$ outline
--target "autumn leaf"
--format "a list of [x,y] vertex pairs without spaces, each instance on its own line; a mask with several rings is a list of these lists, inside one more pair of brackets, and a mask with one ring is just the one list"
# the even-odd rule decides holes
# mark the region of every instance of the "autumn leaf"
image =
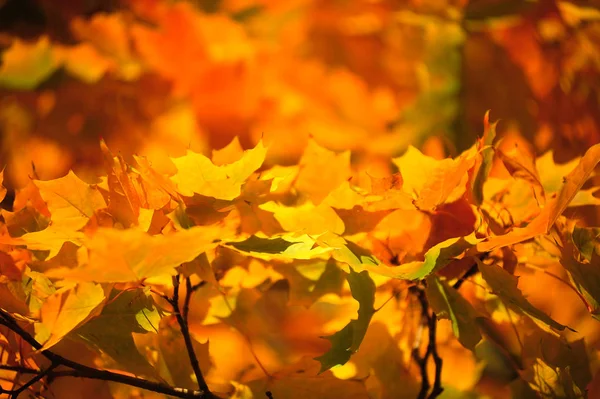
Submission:
[[530,303],[523,295],[517,285],[517,278],[510,274],[501,267],[496,265],[489,265],[482,261],[478,258],[474,258],[484,279],[495,295],[499,296],[506,305],[514,309],[527,315],[536,321],[554,329],[561,331],[568,327],[557,322],[553,319]]
[[36,186],[39,188],[41,196],[47,204],[49,210],[52,216],[52,220],[54,227],[58,227],[75,231],[80,229],[86,225],[96,210],[106,207],[106,204],[98,189],[80,180],[71,170],[67,175],[61,178],[49,181],[35,181]]
[[139,230],[132,230],[100,229],[90,238],[85,240],[83,244],[89,251],[88,259],[76,269],[59,268],[50,270],[45,273],[54,278],[61,278],[79,281],[112,282],[141,282],[147,279],[175,275],[175,268],[182,263],[191,261],[202,253],[215,247],[228,229],[218,226],[195,227],[173,234],[152,236]]
[[334,189],[341,185],[351,177],[350,162],[350,153],[346,152],[338,154],[323,147],[313,140],[309,140],[302,157],[299,162],[299,172],[295,182],[295,187],[302,193],[309,197],[315,205],[320,204],[329,194]]
[[138,224],[138,220],[140,215],[140,200],[138,194],[131,178],[128,173],[128,167],[121,156],[114,157],[104,142],[101,140],[101,148],[103,152],[105,164],[105,168],[108,174],[108,186],[109,190],[108,197],[108,209],[123,226],[129,227],[133,224]]
[[498,122],[489,123],[489,110],[484,117],[484,131],[483,136],[478,143],[478,149],[481,153],[482,158],[481,165],[477,168],[477,172],[473,181],[473,185],[472,189],[473,193],[473,197],[476,205],[479,206],[483,203],[484,199],[483,194],[483,187],[492,167],[495,150],[492,146],[496,136],[496,127]]
[[393,159],[394,164],[399,168],[403,178],[403,191],[412,196],[415,207],[425,211],[433,211],[437,207],[445,203],[450,203],[456,201],[465,193],[468,176],[467,172],[475,164],[475,158],[471,153],[466,152],[456,159],[437,160],[422,154],[418,149],[410,146],[405,154],[398,158]]
[[296,363],[277,372],[273,378],[268,380],[258,380],[252,381],[248,384],[252,390],[254,398],[262,396],[267,391],[271,392],[272,396],[276,398],[294,397],[299,392],[311,398],[318,399],[327,399],[331,397],[332,392],[347,399],[366,399],[370,397],[368,393],[367,389],[362,381],[350,380],[342,380],[337,378],[329,371],[319,371],[319,367],[318,363],[311,359],[303,358]]
[[234,162],[226,165],[218,166],[205,156],[188,151],[187,156],[172,159],[178,171],[176,175],[172,177],[173,182],[177,184],[179,192],[186,196],[192,196],[194,193],[223,200],[232,200],[240,195],[242,186],[251,174],[261,167],[266,155],[266,149],[260,140],[255,148],[245,152],[241,158]]
[[328,232],[332,232],[338,234],[344,233],[344,224],[336,212],[329,206],[323,203],[316,206],[309,202],[297,205],[293,207],[289,207],[272,202],[268,202],[260,205],[261,209],[273,213],[275,218],[281,225],[285,231],[303,233],[311,235],[316,235]]
[[552,227],[556,220],[564,211],[567,207],[575,198],[577,194],[594,170],[596,166],[600,161],[600,144],[596,144],[587,150],[585,154],[580,160],[577,166],[567,175],[564,178],[562,186],[556,197],[547,205],[549,212],[548,220],[546,229],[548,230]]
[[365,335],[371,319],[374,313],[374,305],[375,285],[366,270],[358,273],[351,269],[347,277],[352,295],[359,303],[358,318],[352,320],[341,330],[330,336],[324,337],[331,342],[331,347],[328,352],[323,355],[316,358],[321,364],[320,374],[325,371],[336,365],[342,365],[346,363],[354,353],[358,350]]
[[154,303],[153,299],[145,294],[142,290],[130,290],[128,291],[114,291],[101,313],[79,328],[72,332],[73,336],[83,341],[88,345],[105,353],[126,370],[138,375],[150,376],[154,378],[158,377],[157,373],[137,348],[133,339],[132,333],[144,334],[150,332],[157,333],[161,316]]
[[35,325],[36,335],[36,340],[44,344],[43,348],[47,349],[53,346],[61,340],[70,332],[80,325],[93,314],[93,311],[104,301],[105,297],[103,288],[98,284],[83,282],[73,287],[67,287],[59,290],[46,298],[40,310],[41,318],[41,323]]
[[[167,380],[172,382],[176,386],[189,389],[197,389],[197,383],[193,378],[194,372],[190,364],[184,340],[177,326],[173,324],[174,318],[169,319],[165,318],[160,324],[158,335],[158,346],[162,358],[166,365]],[[208,374],[211,364],[209,354],[209,342],[200,343],[192,337],[192,344],[196,355],[200,363],[200,367],[204,375]]]

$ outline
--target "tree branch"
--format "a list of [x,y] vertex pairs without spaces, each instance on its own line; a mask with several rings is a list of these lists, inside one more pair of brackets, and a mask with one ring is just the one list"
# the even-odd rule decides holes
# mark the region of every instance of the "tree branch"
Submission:
[[54,367],[63,366],[72,370],[56,371],[52,370],[48,371],[30,369],[17,366],[3,366],[2,368],[7,370],[11,369],[15,371],[31,374],[37,373],[38,378],[34,377],[27,385],[29,386],[46,376],[51,377],[68,376],[107,381],[119,383],[179,398],[199,398],[206,399],[215,397],[210,392],[203,390],[192,390],[171,386],[157,382],[147,380],[142,378],[134,377],[105,370],[96,369],[76,362],[63,357],[49,350],[41,350],[43,345],[40,343],[16,322],[6,311],[0,309],[0,324],[4,325],[14,332],[35,349],[40,350],[42,355],[48,359]]
[[205,392],[210,393],[208,386],[204,378],[196,355],[193,346],[192,340],[189,332],[188,321],[189,305],[192,295],[195,290],[191,284],[190,277],[186,278],[186,295],[184,301],[183,315],[180,310],[179,305],[179,290],[180,284],[179,279],[179,275],[173,277],[173,284],[174,288],[173,297],[170,302],[172,306],[185,342],[186,348],[190,362],[198,383],[200,390]]
[[[420,344],[415,345],[412,352],[412,356],[419,367],[421,376],[421,388],[417,398],[420,399],[434,399],[442,393],[443,389],[441,382],[441,374],[443,362],[437,351],[436,337],[437,325],[437,317],[434,312],[429,312],[429,305],[423,288],[418,286],[414,286],[409,289],[417,298],[421,307],[421,315],[422,317],[421,326],[425,325],[428,329],[428,344],[424,356],[421,356],[419,350]],[[431,386],[428,374],[427,365],[430,357],[432,357],[435,365],[435,374],[432,392],[429,393]]]

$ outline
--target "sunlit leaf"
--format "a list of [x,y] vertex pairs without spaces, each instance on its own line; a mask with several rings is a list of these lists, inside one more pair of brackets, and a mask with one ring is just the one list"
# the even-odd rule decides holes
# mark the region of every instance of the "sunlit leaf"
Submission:
[[105,299],[104,291],[100,285],[92,283],[83,282],[78,284],[74,287],[59,290],[47,298],[43,304],[40,311],[41,317],[41,324],[36,324],[36,340],[44,344],[44,349],[48,349],[57,343],[71,331],[77,327],[89,317],[92,313]]
[[106,203],[97,188],[85,183],[71,171],[67,175],[61,178],[49,181],[36,181],[35,184],[40,189],[40,194],[46,203],[51,214],[53,223],[55,225],[74,230],[78,230],[84,226],[94,214],[96,210],[106,207]]
[[475,157],[467,152],[455,159],[436,160],[423,154],[411,145],[404,155],[393,160],[400,170],[403,178],[403,191],[413,196],[415,206],[419,209],[427,211],[433,210],[441,204],[454,202],[460,198],[465,192],[468,178],[467,171],[474,165]]
[[518,281],[516,277],[511,275],[501,267],[496,265],[489,265],[476,258],[474,258],[484,279],[491,289],[493,293],[501,298],[506,305],[517,311],[522,312],[536,321],[554,329],[561,331],[568,327],[557,322],[553,319],[530,303],[523,295],[517,285]]
[[49,270],[47,275],[57,278],[62,278],[80,281],[113,282],[140,282],[149,278],[176,274],[175,268],[182,263],[191,261],[197,256],[210,249],[214,248],[227,230],[217,226],[196,227],[173,234],[152,236],[139,230],[124,230],[100,229],[90,238],[84,241],[84,245],[89,251],[88,260],[75,269],[58,268]]
[[178,171],[176,175],[172,177],[182,195],[191,196],[195,193],[219,199],[230,200],[234,199],[240,195],[242,186],[251,174],[261,167],[267,151],[261,140],[255,148],[245,152],[239,160],[223,166],[216,166],[209,158],[189,151],[186,156],[172,159]]

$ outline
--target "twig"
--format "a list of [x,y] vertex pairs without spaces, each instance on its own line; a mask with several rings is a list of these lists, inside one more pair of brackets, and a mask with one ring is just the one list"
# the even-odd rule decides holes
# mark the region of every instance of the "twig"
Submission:
[[10,391],[4,391],[3,393],[11,394],[10,399],[17,399],[20,393],[24,392],[26,390],[31,386],[42,379],[49,374],[52,370],[59,365],[54,362],[50,367],[45,370],[40,370],[40,372],[29,380],[27,383],[23,384],[20,388]]
[[[440,395],[443,391],[441,383],[441,374],[443,362],[437,351],[436,337],[437,317],[433,311],[430,315],[428,300],[422,287],[415,286],[409,289],[415,294],[421,306],[422,327],[424,323],[428,328],[428,344],[424,356],[420,356],[419,349],[420,345],[416,345],[413,349],[412,356],[419,367],[421,376],[421,388],[417,398],[420,399],[434,399]],[[430,357],[432,357],[435,365],[435,375],[432,392],[429,393],[431,386],[427,370],[427,364]]]
[[[67,367],[72,370],[51,371],[47,376],[57,377],[60,376],[69,376],[120,383],[134,387],[179,398],[199,398],[206,399],[214,397],[208,391],[200,390],[192,390],[176,387],[172,387],[162,383],[150,381],[142,378],[134,377],[105,370],[96,369],[65,358],[49,350],[42,350],[43,345],[39,342],[24,329],[5,311],[0,308],[0,324],[5,325],[27,343],[37,350],[41,350],[41,354],[49,360],[54,365]],[[14,371],[32,373],[43,373],[45,371],[22,368],[16,369],[15,367]],[[4,366],[3,369],[8,369],[12,366]]]
[[[455,290],[458,290],[466,280],[470,277],[474,275],[479,271],[477,263],[474,263],[452,286]],[[483,253],[478,256],[479,260],[483,261],[484,260],[489,256],[489,252],[484,252],[486,253]]]
[[[420,399],[425,399],[430,388],[430,384],[427,369],[427,362],[430,355],[429,344],[425,354],[422,358],[419,352],[421,332],[417,336],[418,342],[414,347],[412,351],[412,356],[419,367],[421,376],[421,388],[417,398]],[[410,288],[410,291],[415,294],[421,306],[421,321],[419,325],[422,329],[423,322],[429,318],[428,309],[428,304],[426,300],[424,291],[416,286]]]
[[187,290],[184,302],[183,315],[180,310],[179,305],[179,290],[180,284],[179,279],[179,275],[173,277],[173,287],[174,285],[173,297],[170,302],[172,306],[185,342],[186,348],[190,362],[198,383],[200,390],[205,392],[210,393],[208,386],[204,378],[196,355],[193,346],[192,340],[189,331],[187,316],[189,311],[189,304],[194,291],[189,278],[186,278],[186,286]]
[[436,338],[437,316],[433,311],[428,319],[429,333],[428,352],[430,353],[433,359],[435,366],[435,375],[433,388],[431,392],[428,397],[428,399],[433,399],[439,396],[443,392],[443,388],[441,384],[441,376],[443,361],[437,351]]

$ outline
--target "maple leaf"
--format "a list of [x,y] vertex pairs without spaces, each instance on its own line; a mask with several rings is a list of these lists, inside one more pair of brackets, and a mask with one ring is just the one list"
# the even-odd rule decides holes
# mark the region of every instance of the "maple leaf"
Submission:
[[300,169],[295,182],[295,187],[310,198],[315,205],[319,204],[328,196],[331,191],[339,186],[347,180],[351,176],[350,163],[350,152],[346,152],[337,154],[322,147],[313,140],[309,140],[302,157],[299,162]]
[[40,310],[41,318],[41,323],[35,324],[36,336],[36,340],[44,344],[43,348],[48,349],[57,343],[71,331],[83,323],[91,316],[96,308],[104,301],[105,297],[103,288],[98,284],[82,282],[73,287],[66,287],[55,292],[46,298]]
[[220,239],[227,236],[228,228],[220,226],[195,227],[176,233],[152,236],[139,230],[126,230],[100,229],[90,238],[84,240],[83,244],[89,251],[88,259],[75,269],[59,268],[48,270],[46,274],[54,278],[61,278],[79,281],[112,282],[141,282],[145,280],[167,275],[171,276],[176,274],[175,268],[181,264],[192,260],[202,253],[217,246]]
[[106,207],[104,199],[97,188],[84,182],[80,179],[71,171],[67,175],[61,178],[49,181],[35,181],[35,185],[39,188],[40,194],[47,205],[52,218],[52,224],[57,228],[73,230],[78,230],[85,226],[93,215],[96,210]]
[[529,316],[536,321],[554,329],[561,331],[568,327],[556,321],[530,303],[523,295],[517,285],[517,278],[506,271],[501,267],[497,265],[488,265],[478,258],[474,258],[484,279],[491,288],[493,293],[497,295],[510,307]]
[[111,297],[100,313],[70,334],[88,345],[105,353],[117,362],[118,366],[136,374],[157,378],[158,374],[155,370],[138,350],[132,337],[132,333],[142,334],[149,332],[157,332],[161,316],[154,303],[153,299],[140,290],[120,291],[111,292]]
[[476,159],[471,152],[466,152],[456,159],[437,160],[422,154],[418,149],[410,146],[405,154],[398,158],[393,159],[394,164],[398,166],[403,178],[403,191],[413,197],[413,202],[416,208],[426,211],[432,211],[442,204],[457,201],[465,192],[468,179],[468,170],[472,168]]
[[329,206],[323,203],[316,206],[309,202],[291,207],[284,206],[273,202],[267,202],[259,206],[262,210],[273,212],[275,218],[281,225],[285,231],[303,233],[311,235],[317,235],[328,231],[338,234],[344,233],[344,224],[336,212]]
[[188,151],[186,156],[172,159],[178,171],[176,175],[172,177],[173,182],[177,184],[179,192],[186,196],[192,196],[194,193],[223,200],[233,200],[241,194],[241,187],[250,176],[262,166],[267,151],[261,140],[254,149],[246,151],[240,159],[227,165],[218,166],[205,156]]
[[128,173],[128,167],[121,156],[114,157],[104,142],[105,141],[101,141],[101,148],[104,154],[105,162],[105,168],[108,174],[108,185],[109,189],[108,198],[108,209],[114,216],[119,221],[126,227],[137,224],[140,214],[140,200],[136,189]]

